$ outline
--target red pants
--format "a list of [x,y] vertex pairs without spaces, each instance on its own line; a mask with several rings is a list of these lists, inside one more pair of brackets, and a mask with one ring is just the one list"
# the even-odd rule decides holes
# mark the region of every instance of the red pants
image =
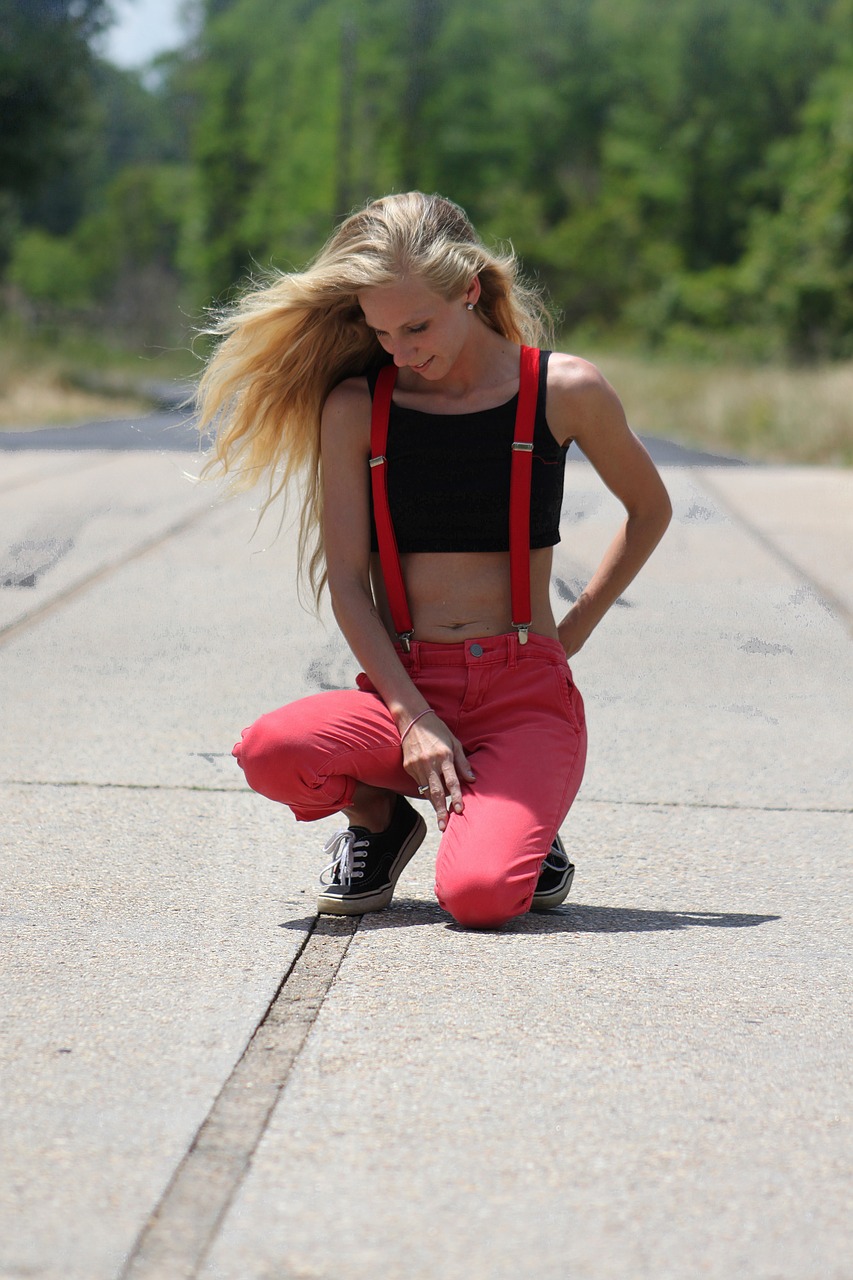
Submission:
[[[528,910],[544,857],[579,788],[584,769],[587,739],[582,698],[574,685],[564,652],[557,642],[532,633],[524,646],[514,633],[457,644],[412,643],[412,652],[399,657],[426,700],[461,742],[476,775],[475,783],[462,782],[464,813],[451,813],[439,847],[436,869],[436,895],[441,906],[467,927],[492,927]],[[403,768],[400,736],[392,717],[367,677],[361,674],[355,690],[320,692],[264,716],[244,732],[234,752],[253,790],[289,806],[299,821],[324,818],[350,805],[357,781],[415,798],[417,784]]]

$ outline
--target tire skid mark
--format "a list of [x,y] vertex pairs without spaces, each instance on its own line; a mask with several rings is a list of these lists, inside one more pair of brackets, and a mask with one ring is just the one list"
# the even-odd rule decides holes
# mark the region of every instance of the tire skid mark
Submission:
[[10,623],[0,627],[0,645],[14,637],[98,583],[189,529],[211,514],[210,508],[206,506],[190,513],[133,548],[115,560],[92,571],[32,609],[23,616]]

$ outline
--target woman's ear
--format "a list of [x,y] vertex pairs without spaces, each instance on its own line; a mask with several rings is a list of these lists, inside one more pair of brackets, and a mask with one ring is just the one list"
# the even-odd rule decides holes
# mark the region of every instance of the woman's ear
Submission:
[[472,310],[479,300],[481,295],[482,290],[479,276],[475,276],[465,293],[464,300],[467,309]]

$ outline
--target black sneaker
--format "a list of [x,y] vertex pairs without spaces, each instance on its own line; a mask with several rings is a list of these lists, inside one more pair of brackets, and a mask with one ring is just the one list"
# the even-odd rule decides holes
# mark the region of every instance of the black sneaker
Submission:
[[382,833],[372,833],[360,826],[349,827],[334,834],[325,846],[325,852],[333,852],[333,859],[320,875],[320,882],[324,887],[318,897],[317,909],[320,914],[352,915],[381,910],[390,903],[398,878],[426,836],[426,824],[422,816],[408,804],[404,797],[398,795],[389,827]]
[[571,863],[558,833],[555,837],[550,849],[543,862],[531,905],[531,910],[542,910],[560,905],[569,894],[575,870],[575,866]]

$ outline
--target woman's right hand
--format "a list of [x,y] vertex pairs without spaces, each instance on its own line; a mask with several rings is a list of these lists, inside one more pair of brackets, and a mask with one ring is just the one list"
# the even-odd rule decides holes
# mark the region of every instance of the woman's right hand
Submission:
[[464,805],[459,778],[469,783],[475,782],[475,774],[458,739],[453,735],[447,725],[432,711],[407,730],[402,744],[404,768],[415,780],[419,788],[426,786],[430,789],[422,795],[429,799],[434,808],[439,829],[444,832],[448,821],[448,801],[453,812],[462,813]]

